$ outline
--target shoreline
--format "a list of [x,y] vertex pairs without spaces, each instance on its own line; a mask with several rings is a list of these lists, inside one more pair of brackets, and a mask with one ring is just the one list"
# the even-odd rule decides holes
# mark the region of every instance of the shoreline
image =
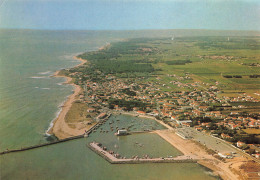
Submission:
[[200,159],[197,163],[202,166],[207,168],[211,170],[215,176],[219,176],[224,180],[229,180],[238,179],[240,178],[238,174],[233,172],[230,168],[230,163],[224,162],[221,161],[217,159],[212,155],[209,154],[203,149],[191,141],[192,140],[183,139],[174,133],[174,131],[167,129],[169,130],[158,130],[154,132],[152,132],[157,134],[166,141],[185,155],[192,156],[197,156],[199,160]]
[[[68,112],[70,109],[73,103],[76,99],[76,96],[79,95],[80,91],[82,90],[81,87],[73,83],[71,83],[72,79],[73,78],[63,75],[59,75],[59,74],[61,70],[57,70],[52,76],[53,77],[59,77],[66,78],[66,81],[62,83],[65,84],[69,84],[73,86],[74,88],[74,93],[68,96],[65,100],[59,107],[61,107],[58,111],[56,116],[50,123],[48,128],[45,133],[46,137],[47,136],[55,135],[58,139],[62,139],[82,134],[84,134],[85,130],[86,129],[80,129],[82,130],[70,128],[66,122],[65,121],[65,117]],[[81,63],[71,68],[79,67],[89,61],[86,60],[81,58],[78,58],[77,55],[73,56],[73,59],[80,61],[81,61]],[[107,43],[96,50],[98,51],[102,50],[110,46],[110,43]]]
[[[53,135],[55,135],[58,139],[62,139],[73,136],[76,134],[74,133],[79,133],[77,129],[73,129],[69,127],[67,123],[65,121],[65,117],[72,105],[72,103],[76,100],[76,96],[80,93],[81,89],[82,91],[81,87],[73,83],[71,83],[72,79],[73,78],[63,75],[59,75],[59,74],[61,70],[57,70],[53,75],[53,77],[59,77],[66,78],[66,81],[62,83],[65,84],[69,84],[73,86],[74,88],[74,93],[68,96],[67,96],[66,100],[62,103],[61,108],[58,112],[56,117],[52,120],[45,134],[48,136]],[[78,57],[74,56],[73,59],[81,61],[81,63],[73,67],[77,67],[82,65],[86,63],[88,61],[81,58],[76,58]]]

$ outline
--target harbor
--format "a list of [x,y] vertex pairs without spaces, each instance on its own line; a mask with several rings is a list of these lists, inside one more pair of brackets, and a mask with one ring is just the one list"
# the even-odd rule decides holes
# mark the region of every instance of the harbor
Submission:
[[102,157],[110,163],[113,164],[131,164],[150,163],[196,163],[199,159],[195,156],[188,156],[184,155],[175,157],[162,157],[152,158],[147,155],[141,158],[140,158],[137,156],[133,156],[132,158],[128,158],[122,157],[118,154],[116,154],[112,151],[108,151],[106,147],[102,147],[101,143],[91,142],[88,146],[90,149]]
[[[166,169],[168,173],[162,175],[162,179],[167,179],[168,177],[187,178],[185,172],[189,169],[191,169],[194,176],[202,177],[210,179],[215,179],[215,178],[204,173],[205,172],[211,172],[197,163],[197,159],[193,156],[183,156],[183,154],[169,143],[153,132],[139,133],[133,133],[134,131],[141,132],[145,129],[147,129],[147,125],[151,125],[150,128],[152,131],[152,127],[156,130],[167,130],[159,123],[153,120],[126,115],[113,115],[106,120],[101,121],[87,133],[85,135],[85,139],[83,134],[78,139],[72,140],[62,140],[67,143],[61,143],[59,142],[55,145],[40,146],[44,148],[38,148],[23,150],[19,153],[9,153],[0,156],[4,166],[4,170],[7,171],[10,164],[15,168],[19,165],[14,162],[24,163],[23,159],[26,158],[31,159],[25,166],[23,171],[27,174],[29,173],[29,169],[36,169],[37,171],[38,164],[42,164],[50,161],[59,154],[60,158],[56,158],[60,166],[58,170],[58,173],[63,173],[65,171],[73,170],[74,173],[64,179],[69,179],[76,176],[80,168],[82,170],[95,179],[101,179],[101,173],[93,173],[97,170],[100,171],[104,170],[107,175],[113,179],[123,178],[121,173],[127,174],[130,168],[133,173],[130,177],[139,177],[140,173],[145,173],[150,175],[145,178],[151,178],[155,175]],[[107,147],[107,152],[114,151],[113,155],[107,157],[115,157],[111,161],[94,148],[90,148],[90,143],[95,141],[102,143],[102,147]],[[117,136],[114,134],[117,126],[119,130],[124,128],[126,129],[133,124],[133,126],[129,128],[130,135]],[[57,169],[53,170],[53,166],[44,168],[52,173],[46,177],[51,178],[50,175],[57,178]],[[71,161],[71,157],[72,155],[75,160],[73,166],[70,165]],[[26,175],[20,175],[16,172],[15,176],[23,177]],[[95,165],[97,162],[101,167],[97,169]],[[121,163],[120,172],[117,172],[118,167]],[[110,125],[115,129],[111,132]],[[35,179],[38,177],[31,175]],[[89,176],[83,176],[87,178]]]

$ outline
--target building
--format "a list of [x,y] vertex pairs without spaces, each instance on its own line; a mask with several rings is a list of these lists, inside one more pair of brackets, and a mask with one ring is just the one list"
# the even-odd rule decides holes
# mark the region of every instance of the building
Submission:
[[192,123],[192,121],[190,120],[176,120],[176,121],[179,125],[188,124]]
[[97,110],[94,108],[91,108],[87,109],[87,112],[92,113],[90,112],[95,112]]
[[241,148],[244,144],[245,146],[245,143],[244,142],[238,141],[237,143],[237,147]]
[[102,119],[106,117],[108,115],[106,113],[102,113],[98,115],[97,119]]
[[229,159],[233,158],[232,154],[230,153],[218,153],[219,156],[223,158]]
[[118,136],[127,135],[127,133],[128,135],[127,130],[123,129],[122,130],[118,130],[116,134]]

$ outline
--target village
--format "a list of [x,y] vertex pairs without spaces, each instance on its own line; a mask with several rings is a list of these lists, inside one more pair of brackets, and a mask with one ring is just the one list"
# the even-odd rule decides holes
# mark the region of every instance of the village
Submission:
[[[252,102],[256,103],[260,101],[244,93],[239,95],[238,97],[232,98],[224,96],[218,96],[220,92],[218,89],[218,82],[206,89],[200,82],[188,83],[181,82],[182,79],[189,79],[189,76],[181,77],[177,77],[175,81],[169,82],[182,86],[189,87],[190,91],[164,91],[159,87],[165,87],[167,84],[161,84],[160,81],[154,82],[149,82],[143,83],[142,78],[136,79],[124,78],[118,78],[112,74],[104,75],[97,70],[95,76],[102,76],[102,81],[94,79],[80,72],[75,72],[70,76],[77,79],[78,84],[86,90],[80,96],[82,102],[87,103],[90,107],[87,112],[94,112],[100,114],[95,118],[98,120],[106,117],[111,111],[118,112],[129,112],[136,115],[144,115],[154,117],[175,128],[180,128],[191,127],[201,132],[224,140],[242,150],[253,158],[259,159],[260,153],[259,142],[248,143],[248,139],[244,137],[246,133],[237,133],[237,131],[243,132],[246,129],[259,129],[260,125],[259,113],[253,112],[245,114],[246,106],[239,104],[245,102]],[[193,138],[180,134],[184,138]],[[234,102],[240,105],[230,105]],[[176,77],[176,75],[167,75],[169,76]],[[223,157],[230,158],[230,156]],[[224,155],[220,154],[221,157]]]

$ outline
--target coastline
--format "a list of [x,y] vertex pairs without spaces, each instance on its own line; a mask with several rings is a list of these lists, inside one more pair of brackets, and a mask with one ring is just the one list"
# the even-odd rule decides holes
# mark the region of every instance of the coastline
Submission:
[[[66,80],[63,84],[69,84],[73,86],[74,88],[74,93],[68,96],[67,98],[61,106],[62,107],[58,112],[56,118],[55,118],[51,121],[49,126],[46,132],[45,133],[47,136],[54,135],[59,139],[64,139],[70,137],[79,135],[84,134],[85,130],[87,130],[92,127],[90,127],[86,129],[85,128],[78,130],[80,129],[74,129],[68,126],[68,125],[65,121],[65,117],[66,115],[69,111],[73,103],[76,99],[76,95],[77,97],[81,91],[81,87],[71,82],[73,78],[63,75],[59,75],[59,74],[61,70],[57,70],[52,76],[53,77],[59,77],[66,78]],[[89,61],[86,60],[75,56],[74,56],[73,59],[80,61],[81,61],[81,63],[71,68],[79,67]],[[102,50],[110,46],[112,44],[108,43],[98,48],[98,51]]]
[[[66,82],[65,80],[64,84],[69,84],[73,86],[74,88],[74,93],[68,96],[68,97],[63,104],[61,109],[58,113],[58,116],[50,123],[50,127],[48,129],[46,133],[46,135],[54,135],[59,139],[63,139],[69,137],[85,133],[84,132],[84,130],[71,129],[65,121],[65,117],[71,107],[73,102],[76,100],[76,95],[77,97],[82,89],[81,88],[81,87],[73,83],[71,83],[72,79],[73,78],[63,75],[59,75],[60,71],[61,70],[57,71],[53,74],[53,77],[61,77],[66,78]],[[80,58],[78,58],[75,56],[74,55],[73,59],[81,61],[81,63],[73,67],[77,67],[82,65],[86,63],[87,61]]]

